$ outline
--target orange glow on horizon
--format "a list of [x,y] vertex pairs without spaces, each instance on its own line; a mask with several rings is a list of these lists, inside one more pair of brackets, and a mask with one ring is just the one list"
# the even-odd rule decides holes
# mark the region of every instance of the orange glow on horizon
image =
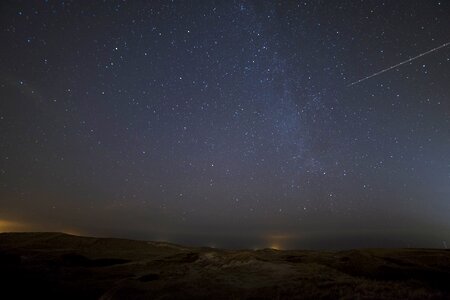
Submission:
[[1,219],[0,220],[0,232],[10,232],[25,231],[30,230],[30,229],[29,225],[23,223],[12,221]]
[[270,244],[270,249],[278,250],[282,250],[283,249],[279,246],[281,245],[276,244],[272,244],[271,246]]
[[60,232],[72,235],[82,236],[87,234],[77,229],[73,228],[64,228],[64,229],[52,227],[36,224],[25,222],[8,220],[6,219],[0,219],[0,233],[5,232]]
[[289,243],[292,239],[296,238],[296,236],[289,234],[270,234],[265,237],[267,241],[268,247],[275,250],[283,250],[287,248],[289,244]]

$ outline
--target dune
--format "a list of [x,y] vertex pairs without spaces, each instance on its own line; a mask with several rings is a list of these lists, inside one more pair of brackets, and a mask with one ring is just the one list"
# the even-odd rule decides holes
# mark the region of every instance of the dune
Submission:
[[450,251],[441,249],[361,249],[342,251],[279,250],[272,249],[252,250],[229,250],[203,247],[199,248],[189,247],[162,242],[143,241],[109,238],[82,237],[60,233],[1,233],[0,238],[0,259],[1,281],[5,298],[82,299],[338,299],[450,299]]

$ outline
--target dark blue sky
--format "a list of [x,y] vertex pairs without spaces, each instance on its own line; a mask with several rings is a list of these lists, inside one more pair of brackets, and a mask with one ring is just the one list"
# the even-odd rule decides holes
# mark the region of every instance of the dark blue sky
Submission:
[[94,235],[167,240],[181,243],[227,247],[333,248],[402,246],[441,247],[450,238],[450,46],[349,87],[351,83],[450,41],[450,2],[444,1],[196,1],[1,1],[0,14],[0,230],[52,230]]

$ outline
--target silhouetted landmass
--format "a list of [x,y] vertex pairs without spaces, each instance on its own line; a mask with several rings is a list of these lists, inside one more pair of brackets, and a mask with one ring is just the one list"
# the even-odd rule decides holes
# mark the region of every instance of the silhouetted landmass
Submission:
[[185,247],[168,243],[74,236],[61,233],[1,233],[0,238],[0,280],[5,298],[62,299],[337,299],[450,299],[450,251],[434,249],[367,249],[332,252],[295,250],[278,251],[273,249],[254,250],[231,250]]

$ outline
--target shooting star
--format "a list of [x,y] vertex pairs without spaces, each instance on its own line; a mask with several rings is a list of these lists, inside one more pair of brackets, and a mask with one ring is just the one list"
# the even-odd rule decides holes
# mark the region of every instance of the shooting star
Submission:
[[399,63],[377,72],[373,74],[356,81],[349,84],[346,86],[349,87],[355,85],[373,77],[374,77],[390,70],[398,67],[402,65],[417,59],[421,57],[431,53],[447,46],[450,45],[450,41],[446,43],[441,45],[437,47],[425,52]]

